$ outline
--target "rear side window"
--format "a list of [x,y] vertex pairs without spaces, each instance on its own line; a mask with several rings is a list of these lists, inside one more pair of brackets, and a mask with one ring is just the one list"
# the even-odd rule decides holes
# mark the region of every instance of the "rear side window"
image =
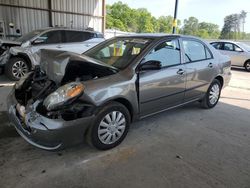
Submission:
[[62,31],[50,31],[46,33],[45,33],[36,39],[36,41],[38,40],[40,41],[39,44],[53,44],[62,43]]
[[231,43],[224,43],[224,50],[229,51],[234,51],[234,45]]
[[194,40],[189,40],[185,39],[183,40],[183,44],[185,55],[185,61],[186,63],[191,62],[204,60],[213,58],[211,53],[205,45],[198,41]]
[[64,41],[69,43],[74,42],[82,42],[88,40],[92,38],[94,38],[94,33],[79,31],[65,31],[65,40],[67,41]]

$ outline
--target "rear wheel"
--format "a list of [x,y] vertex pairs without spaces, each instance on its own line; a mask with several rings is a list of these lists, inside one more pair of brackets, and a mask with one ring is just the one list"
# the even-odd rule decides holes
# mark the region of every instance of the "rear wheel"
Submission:
[[247,61],[244,66],[246,71],[250,72],[250,61]]
[[98,113],[96,117],[96,119],[94,123],[90,129],[87,136],[87,141],[92,145],[98,149],[105,150],[110,149],[118,145],[123,141],[127,134],[129,128],[130,120],[130,115],[128,109],[123,105],[117,102],[112,102],[105,106]]
[[202,107],[207,109],[215,107],[219,100],[221,92],[221,87],[222,87],[220,82],[216,79],[211,83],[211,85],[209,87],[207,92],[203,99],[202,98],[201,105]]
[[10,61],[6,64],[5,73],[6,75],[9,79],[17,81],[18,80],[30,71],[27,61],[25,59],[18,57],[14,57],[9,60]]

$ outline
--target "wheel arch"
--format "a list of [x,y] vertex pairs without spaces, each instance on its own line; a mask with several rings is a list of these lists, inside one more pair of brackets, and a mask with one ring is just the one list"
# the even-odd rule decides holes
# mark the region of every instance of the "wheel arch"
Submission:
[[15,55],[12,54],[10,57],[11,58],[18,57],[24,59],[27,63],[30,70],[32,69],[32,64],[30,59],[28,55],[23,53],[18,53]]
[[215,77],[215,79],[219,81],[221,85],[222,88],[224,85],[224,78],[223,77],[219,75],[219,76]]
[[112,101],[118,102],[125,106],[128,110],[130,114],[131,121],[133,121],[134,116],[133,113],[134,115],[134,110],[132,105],[129,100],[128,100],[124,98],[120,98],[122,97],[114,99],[111,101],[109,102],[113,102]]
[[250,59],[247,59],[244,63],[244,68],[246,65],[246,63],[250,62]]

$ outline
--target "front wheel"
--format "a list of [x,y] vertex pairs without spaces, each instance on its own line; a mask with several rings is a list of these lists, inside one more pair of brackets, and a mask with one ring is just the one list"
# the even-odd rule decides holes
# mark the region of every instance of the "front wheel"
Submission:
[[7,77],[10,79],[15,81],[20,80],[21,76],[22,77],[30,71],[27,61],[25,59],[18,57],[14,57],[9,60],[9,61],[6,65],[5,72]]
[[247,61],[244,66],[246,71],[250,72],[250,61]]
[[96,119],[94,123],[90,129],[87,136],[87,141],[92,145],[98,149],[105,150],[110,149],[118,145],[123,141],[127,134],[129,128],[130,120],[130,114],[127,108],[123,105],[117,102],[112,102],[105,106],[98,113]]
[[202,107],[207,109],[215,107],[219,100],[221,92],[221,87],[222,87],[220,82],[219,81],[215,79],[211,84],[209,87],[207,92],[203,99],[202,98],[201,105]]

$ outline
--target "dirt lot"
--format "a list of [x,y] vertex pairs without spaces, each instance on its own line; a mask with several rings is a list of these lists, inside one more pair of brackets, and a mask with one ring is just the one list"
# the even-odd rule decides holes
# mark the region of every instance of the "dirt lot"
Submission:
[[250,74],[240,69],[233,69],[233,76],[230,86],[223,90],[222,97],[219,104],[212,110],[201,110],[198,103],[193,104],[177,109],[162,113],[132,124],[129,134],[122,144],[113,150],[105,151],[98,151],[84,144],[73,147],[60,152],[49,152],[37,149],[25,142],[15,131],[13,127],[8,126],[5,102],[7,94],[10,88],[9,83],[2,75],[0,78],[6,86],[0,87],[1,98],[0,103],[0,187],[21,187],[25,188],[32,187],[92,187],[96,188],[103,187],[179,187],[191,188],[202,187],[215,187],[250,188]]

